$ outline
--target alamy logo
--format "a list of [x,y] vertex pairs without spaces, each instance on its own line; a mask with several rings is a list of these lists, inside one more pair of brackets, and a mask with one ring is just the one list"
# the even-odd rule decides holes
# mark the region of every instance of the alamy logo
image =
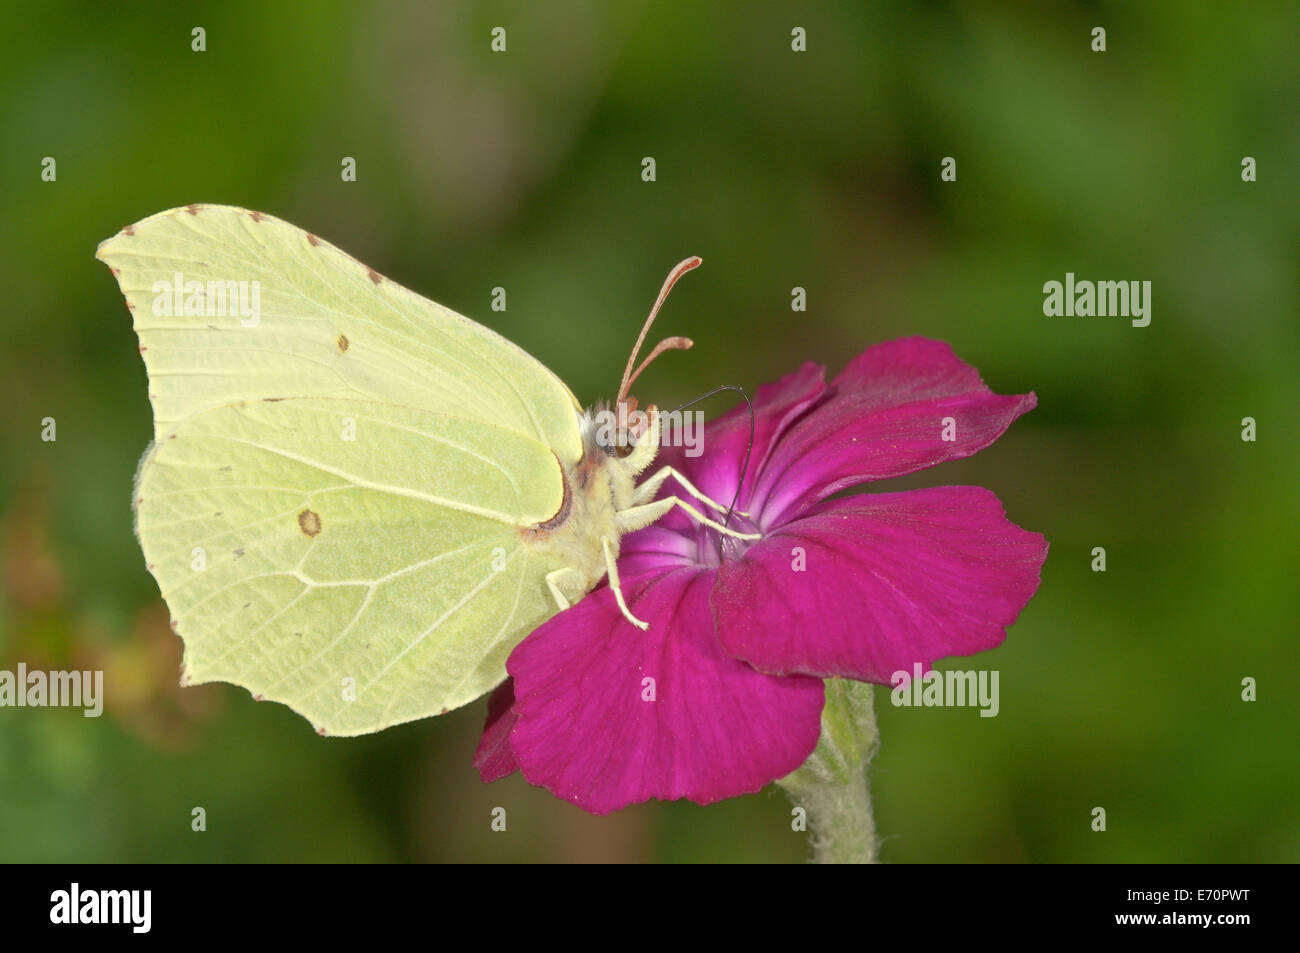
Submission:
[[[607,448],[616,447],[630,435],[635,439],[639,439],[648,431],[650,419],[647,411],[629,410],[626,404],[620,404],[617,412],[607,409],[597,410],[592,416],[596,445]],[[685,447],[685,457],[696,458],[704,452],[702,447],[704,424],[702,412],[664,411],[654,410],[660,427],[660,447]]]
[[891,674],[891,701],[897,707],[980,707],[980,717],[995,717],[999,710],[999,671],[941,671],[933,669],[923,675],[921,663],[916,662],[911,673],[901,670]]
[[84,717],[99,717],[103,712],[103,671],[28,671],[25,663],[19,662],[16,672],[0,670],[0,707],[84,707]]
[[1133,327],[1147,327],[1151,319],[1151,281],[1076,281],[1073,272],[1067,272],[1064,283],[1053,280],[1042,285],[1044,294],[1043,313],[1047,316],[1114,316],[1129,317]]
[[69,890],[56,890],[51,895],[50,922],[54,924],[84,924],[97,925],[130,924],[134,933],[149,933],[151,926],[151,890],[81,890],[80,885],[74,881]]
[[154,282],[151,288],[154,298],[152,306],[153,314],[160,317],[188,316],[197,317],[237,316],[244,327],[256,327],[260,320],[260,285],[259,281],[210,280],[205,283],[197,280],[186,281],[182,273],[175,272],[170,282],[164,279]]

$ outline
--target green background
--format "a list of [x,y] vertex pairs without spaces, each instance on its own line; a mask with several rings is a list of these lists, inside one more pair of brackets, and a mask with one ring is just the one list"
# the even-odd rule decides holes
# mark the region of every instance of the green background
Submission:
[[[871,343],[912,333],[947,339],[998,393],[1036,392],[1041,406],[979,456],[886,487],[976,483],[997,492],[1011,519],[1052,541],[1040,591],[996,652],[939,666],[1000,670],[1001,714],[988,720],[971,709],[895,709],[876,693],[883,745],[871,773],[884,861],[1295,861],[1300,859],[1300,692],[1297,688],[1298,347],[1296,4],[603,3],[554,4],[298,3],[6,5],[0,24],[0,179],[4,200],[0,369],[0,667],[104,668],[110,698],[100,720],[69,710],[0,709],[0,860],[800,861],[808,849],[776,789],[710,806],[651,803],[596,819],[515,778],[484,787],[469,763],[485,705],[353,740],[318,738],[299,716],[228,686],[176,687],[180,648],[131,532],[130,479],[152,429],[143,368],[119,290],[93,248],[124,225],[176,204],[227,203],[263,210],[316,232],[392,278],[499,330],[554,369],[585,402],[613,394],[630,344],[667,268],[691,253],[704,257],[660,316],[660,332],[693,336],[695,350],[662,358],[637,389],[666,406],[725,382],[753,387],[813,358],[835,370]],[[1044,317],[1042,285],[1070,271],[1082,278],[1151,280],[1153,321]],[[507,27],[508,52],[490,52],[489,31]],[[507,807],[509,831],[490,831],[490,810]],[[957,182],[940,182],[941,157],[957,158]],[[807,53],[790,51],[791,27],[807,29]],[[357,158],[358,181],[341,182],[341,157]],[[808,311],[791,312],[791,287],[807,288]],[[1107,572],[1090,571],[1092,546],[1107,548]],[[191,52],[191,27],[207,29],[207,52]],[[41,418],[57,418],[57,442],[41,442]],[[57,182],[40,181],[42,157],[56,157]],[[508,312],[488,307],[496,285],[508,289]],[[207,809],[207,832],[190,831],[192,807]],[[657,182],[641,181],[641,157],[657,159]],[[1092,27],[1107,29],[1107,52],[1090,50]],[[1258,701],[1241,700],[1242,678],[1258,679]],[[1093,807],[1108,811],[1108,831],[1090,830]],[[1258,182],[1241,181],[1246,155],[1258,160]],[[1244,416],[1258,420],[1258,441],[1242,442]]]

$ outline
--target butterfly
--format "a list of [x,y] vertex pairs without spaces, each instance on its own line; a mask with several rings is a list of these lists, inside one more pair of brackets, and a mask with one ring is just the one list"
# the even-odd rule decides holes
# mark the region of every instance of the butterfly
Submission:
[[542,363],[491,330],[404,288],[314,235],[266,214],[228,206],[192,205],[147,217],[100,244],[96,254],[115,275],[133,319],[148,377],[155,434],[138,467],[133,495],[136,535],[184,645],[182,685],[224,681],[246,687],[256,698],[282,702],[308,719],[320,734],[353,735],[456,709],[503,681],[507,655],[529,631],[583,597],[606,576],[627,621],[645,629],[624,603],[616,564],[621,535],[648,526],[675,506],[726,535],[741,536],[678,495],[656,498],[670,478],[703,509],[726,512],[670,467],[637,482],[658,454],[662,424],[653,405],[638,418],[629,388],[646,366],[665,350],[692,346],[686,338],[667,338],[633,371],[647,333],[675,281],[701,261],[685,259],[666,278],[629,358],[614,405],[583,409],[568,387]]

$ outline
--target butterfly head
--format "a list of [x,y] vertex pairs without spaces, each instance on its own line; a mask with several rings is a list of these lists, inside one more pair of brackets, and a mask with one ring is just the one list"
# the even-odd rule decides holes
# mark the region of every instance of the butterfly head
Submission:
[[630,388],[642,371],[661,354],[669,350],[690,348],[693,343],[686,337],[669,337],[659,342],[644,361],[637,367],[636,360],[646,336],[669,292],[680,277],[700,264],[702,259],[694,256],[676,265],[665,280],[630,355],[613,406],[601,402],[581,415],[580,426],[583,435],[585,468],[579,472],[579,480],[583,485],[593,469],[600,469],[609,478],[616,500],[631,495],[635,478],[650,466],[659,450],[661,425],[657,408],[651,404],[646,411],[639,410],[637,399],[629,394]]
[[601,402],[583,414],[583,431],[590,458],[601,462],[605,466],[633,477],[645,470],[653,461],[659,449],[661,426],[657,408],[652,404],[645,411],[639,410],[634,396],[611,406]]

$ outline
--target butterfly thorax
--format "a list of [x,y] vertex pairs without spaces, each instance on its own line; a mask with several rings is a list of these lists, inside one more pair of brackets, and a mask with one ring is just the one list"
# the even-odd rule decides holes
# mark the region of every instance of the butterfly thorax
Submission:
[[657,412],[653,406],[647,411],[637,411],[634,400],[629,400],[618,413],[602,401],[578,415],[583,454],[573,466],[560,463],[565,483],[562,505],[552,518],[526,531],[535,546],[555,553],[581,574],[585,593],[595,586],[606,573],[602,539],[609,539],[616,557],[621,531],[617,514],[633,506],[638,476],[652,463],[658,451],[660,430]]

